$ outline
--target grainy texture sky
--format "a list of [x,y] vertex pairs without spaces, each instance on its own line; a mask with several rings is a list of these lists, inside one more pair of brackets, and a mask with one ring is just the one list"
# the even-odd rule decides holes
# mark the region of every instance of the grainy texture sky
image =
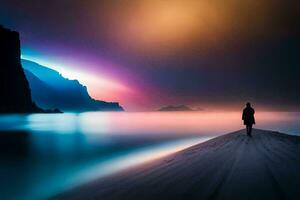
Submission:
[[[212,108],[239,108],[248,100],[259,106],[270,109],[300,109],[300,14],[300,2],[292,0],[262,0],[258,1],[248,0],[202,0],[109,0],[105,1],[93,0],[53,0],[49,1],[25,0],[2,0],[0,4],[0,24],[20,32],[23,46],[23,56],[29,58],[65,68],[70,75],[83,74],[76,77],[87,86],[91,95],[95,98],[120,102],[128,110],[152,110],[168,104],[186,104],[197,107]],[[91,81],[91,76],[98,77],[100,81]]]

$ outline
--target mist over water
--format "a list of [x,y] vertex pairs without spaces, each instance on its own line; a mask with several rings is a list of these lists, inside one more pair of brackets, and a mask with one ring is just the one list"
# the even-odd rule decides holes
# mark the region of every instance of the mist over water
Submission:
[[[0,173],[1,177],[0,186],[1,199],[43,199],[75,186],[119,171],[172,153],[219,135],[244,128],[241,119],[241,113],[237,112],[166,112],[130,113],[126,112],[118,113],[89,112],[82,113],[15,115],[0,115]],[[299,113],[275,112],[257,112],[256,117],[257,124],[255,128],[267,129],[291,134],[300,135],[300,122]]]
[[[241,112],[131,112],[85,112],[87,113],[43,114],[19,115],[6,115],[0,116],[1,125],[0,130],[18,130],[34,132],[45,132],[70,134],[74,133],[103,135],[107,136],[120,135],[132,135],[137,134],[161,136],[170,136],[211,135],[218,135],[244,128],[241,118]],[[256,128],[267,129],[276,131],[280,131],[291,134],[298,134],[300,125],[298,125],[300,120],[298,112],[257,112],[256,116]]]

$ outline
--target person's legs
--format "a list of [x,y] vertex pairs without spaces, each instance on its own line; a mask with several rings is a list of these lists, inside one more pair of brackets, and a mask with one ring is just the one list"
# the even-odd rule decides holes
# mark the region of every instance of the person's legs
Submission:
[[252,126],[248,124],[246,126],[246,130],[247,136],[251,137],[251,130]]
[[252,124],[248,125],[249,129],[249,136],[252,137]]

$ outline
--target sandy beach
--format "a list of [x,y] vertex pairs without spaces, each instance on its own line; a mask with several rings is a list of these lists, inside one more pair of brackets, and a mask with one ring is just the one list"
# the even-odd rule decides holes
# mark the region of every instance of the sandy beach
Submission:
[[224,135],[194,146],[166,157],[135,168],[129,169],[120,173],[107,177],[73,189],[52,198],[54,199],[99,199],[103,200],[138,199],[239,199],[300,199],[300,192],[299,188],[300,182],[300,137],[285,134],[276,132],[254,129],[252,138],[247,137],[244,130],[238,131]]

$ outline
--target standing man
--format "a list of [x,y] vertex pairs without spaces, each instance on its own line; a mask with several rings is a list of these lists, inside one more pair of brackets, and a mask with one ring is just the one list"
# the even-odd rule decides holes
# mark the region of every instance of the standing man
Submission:
[[252,127],[254,123],[255,125],[255,120],[254,116],[255,110],[252,108],[250,103],[249,102],[246,104],[246,108],[244,108],[242,116],[242,120],[244,121],[244,125],[246,125],[247,136],[252,137],[251,133],[252,131]]

